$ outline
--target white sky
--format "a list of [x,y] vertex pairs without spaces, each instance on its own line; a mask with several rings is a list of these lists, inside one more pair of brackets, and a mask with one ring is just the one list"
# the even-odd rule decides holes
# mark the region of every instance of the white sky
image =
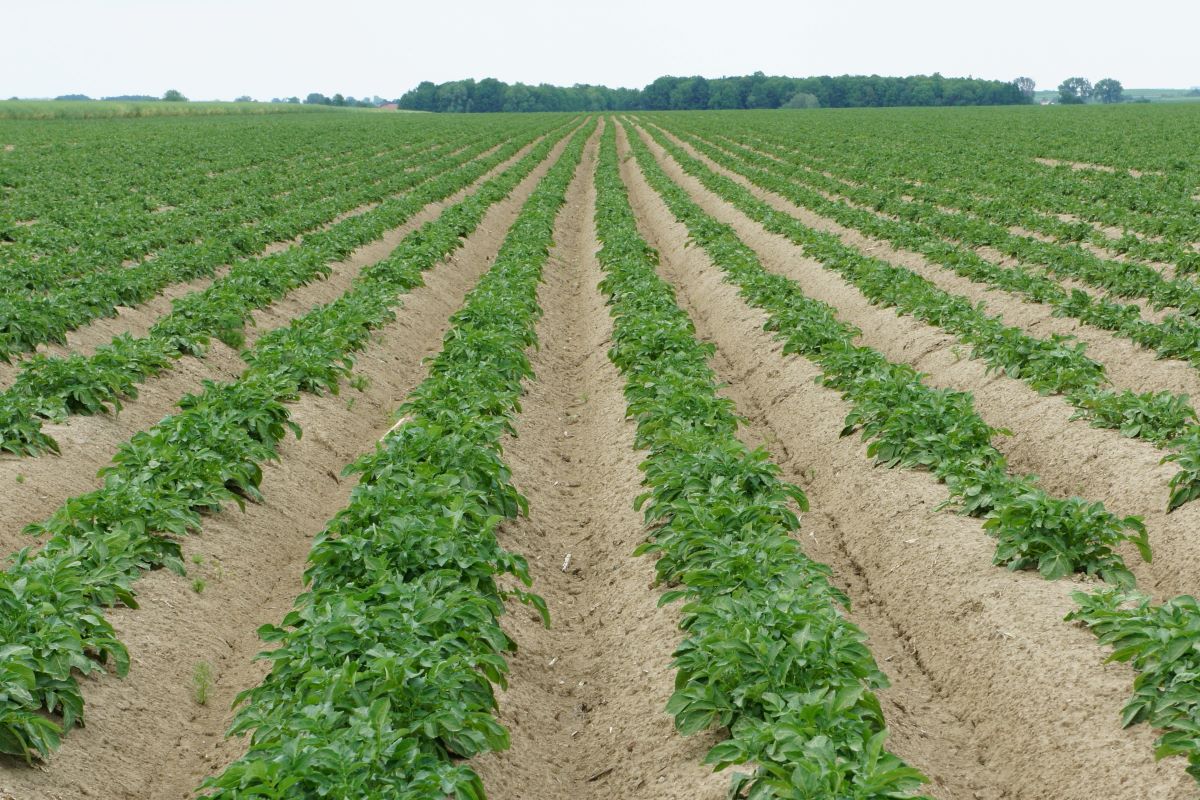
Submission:
[[495,77],[508,82],[588,83],[640,87],[661,74],[720,76],[754,72],[800,76],[848,73],[898,75],[925,73],[1005,79],[1028,74],[1045,90],[1068,76],[1115,77],[1128,88],[1200,86],[1200,2],[1151,0],[1137,2],[1029,0],[983,3],[966,0],[776,0],[593,0],[583,3],[560,0],[435,0],[417,3],[391,0],[0,0],[0,96],[157,94],[174,87],[193,99],[229,99],[245,93],[259,99],[317,92],[395,98],[422,80]]

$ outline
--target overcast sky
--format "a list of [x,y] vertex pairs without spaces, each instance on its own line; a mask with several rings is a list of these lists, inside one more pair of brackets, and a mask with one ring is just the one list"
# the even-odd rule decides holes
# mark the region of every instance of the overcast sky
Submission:
[[423,80],[495,77],[508,82],[588,83],[640,87],[662,74],[720,76],[762,72],[788,75],[933,73],[1003,79],[1028,74],[1043,90],[1070,76],[1115,77],[1128,88],[1200,86],[1200,2],[1149,0],[1139,2],[1030,0],[982,3],[965,0],[777,0],[666,0],[556,0],[435,0],[417,3],[387,0],[7,0],[0,7],[0,96],[43,97],[76,92],[90,95],[155,94],[174,87],[193,99],[229,99],[245,93],[259,99],[316,92],[394,98]]

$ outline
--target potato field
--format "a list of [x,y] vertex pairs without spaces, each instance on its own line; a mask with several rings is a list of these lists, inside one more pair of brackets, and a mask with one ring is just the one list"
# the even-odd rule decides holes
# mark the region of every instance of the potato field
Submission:
[[473,115],[337,112],[272,115],[0,121],[0,691],[0,799],[353,798],[367,800],[887,800],[1185,800],[1200,790],[1200,400],[1200,106]]

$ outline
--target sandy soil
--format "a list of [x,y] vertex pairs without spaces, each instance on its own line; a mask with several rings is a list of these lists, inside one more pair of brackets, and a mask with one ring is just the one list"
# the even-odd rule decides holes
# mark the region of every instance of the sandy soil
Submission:
[[[992,544],[976,521],[933,510],[945,497],[944,489],[923,473],[872,468],[858,439],[838,437],[848,407],[836,393],[813,384],[818,370],[803,358],[778,356],[779,348],[761,328],[764,317],[744,304],[697,248],[685,247],[686,233],[627,161],[626,175],[647,232],[664,257],[663,274],[678,286],[702,336],[718,344],[716,367],[737,398],[751,396],[762,414],[751,423],[806,491],[815,512],[804,517],[804,543],[871,592],[867,610],[856,606],[857,613],[878,615],[879,622],[865,625],[875,652],[890,650],[883,642],[891,629],[899,653],[916,663],[909,670],[893,670],[890,662],[882,662],[896,686],[887,696],[893,747],[933,777],[940,798],[1089,798],[1113,796],[1113,786],[1124,787],[1117,796],[1148,798],[1192,797],[1192,781],[1177,762],[1153,762],[1151,730],[1119,728],[1119,713],[1134,676],[1124,667],[1102,664],[1104,654],[1089,633],[1060,621],[1073,606],[1068,594],[1079,585],[1072,581],[1047,582],[1032,574],[1010,572],[990,566]],[[919,699],[932,686],[936,705],[922,705]],[[832,522],[807,526],[818,513]]]
[[[267,502],[247,507],[245,515],[233,507],[209,518],[201,533],[184,544],[188,559],[198,554],[204,562],[186,579],[165,571],[150,572],[136,584],[141,609],[115,609],[110,616],[131,653],[131,672],[124,680],[107,676],[84,683],[88,726],[71,732],[45,768],[29,769],[8,760],[0,761],[0,785],[25,800],[65,800],[81,797],[151,800],[188,797],[204,776],[216,772],[243,752],[243,743],[222,737],[232,718],[232,697],[260,679],[265,669],[252,658],[263,647],[254,632],[261,624],[278,622],[302,588],[301,575],[312,538],[348,499],[352,483],[337,477],[345,464],[370,448],[392,425],[391,413],[425,375],[424,358],[438,351],[451,314],[490,263],[524,200],[565,146],[565,139],[507,200],[492,207],[473,237],[446,263],[427,275],[427,285],[410,293],[395,322],[381,330],[372,345],[358,358],[358,372],[370,381],[364,394],[348,388],[339,397],[303,395],[292,411],[305,436],[282,444],[279,464],[266,466],[262,489]],[[200,661],[212,665],[214,677],[207,704],[200,706],[192,700],[193,670]],[[191,586],[197,576],[207,583],[198,595]]]
[[[1076,171],[1087,170],[1104,172],[1112,174],[1118,172],[1118,169],[1110,165],[1081,162],[1043,157],[1035,157],[1034,161],[1042,165],[1055,167],[1065,165]],[[1124,171],[1131,177],[1138,178],[1148,174],[1160,176],[1164,173],[1157,171],[1142,171],[1131,168]]]
[[530,499],[530,517],[505,526],[501,543],[529,559],[536,590],[546,598],[553,623],[548,630],[526,609],[517,606],[503,624],[522,648],[511,660],[510,690],[500,695],[501,721],[512,731],[512,749],[477,760],[477,765],[492,800],[549,800],[553,798],[644,798],[722,800],[729,779],[701,765],[704,753],[716,740],[714,733],[683,739],[663,709],[673,689],[672,650],[681,637],[674,608],[658,608],[652,561],[630,556],[643,537],[642,523],[632,504],[640,490],[632,423],[624,419],[623,381],[605,355],[612,326],[597,286],[601,274],[592,254],[598,249],[591,218],[594,201],[592,178],[598,139],[593,138],[561,213],[539,300],[546,313],[538,327],[540,347],[532,356],[537,380],[528,387],[515,437],[505,445],[515,484]]

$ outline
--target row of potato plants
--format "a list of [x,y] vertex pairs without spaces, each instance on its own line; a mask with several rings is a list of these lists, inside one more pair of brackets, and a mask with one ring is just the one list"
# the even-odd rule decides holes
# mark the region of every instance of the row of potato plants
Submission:
[[[0,264],[17,266],[33,255],[57,268],[75,260],[70,251],[77,248],[100,260],[135,258],[164,241],[152,235],[144,240],[154,220],[150,213],[163,205],[178,207],[189,202],[175,191],[178,186],[191,189],[192,210],[215,208],[203,196],[209,183],[232,189],[237,178],[269,174],[269,162],[258,161],[257,168],[251,159],[269,154],[278,160],[285,173],[297,151],[296,143],[284,140],[258,146],[233,138],[213,142],[205,160],[165,159],[161,141],[150,135],[144,149],[135,155],[129,147],[128,131],[110,130],[110,142],[79,134],[79,129],[63,126],[56,129],[44,128],[38,146],[20,140],[13,128],[7,131],[14,147],[0,162],[0,177],[8,194],[6,218],[34,222],[17,230],[4,228],[12,247],[4,249]],[[115,234],[124,229],[132,241],[123,245]],[[196,149],[183,145],[188,155],[197,156]]]
[[[48,342],[65,343],[67,333],[97,319],[114,316],[120,306],[133,307],[152,299],[169,285],[214,275],[222,265],[244,268],[271,257],[253,257],[272,243],[316,230],[342,213],[368,202],[379,201],[412,185],[413,176],[400,161],[391,164],[387,179],[365,188],[361,181],[342,186],[342,177],[335,177],[336,194],[322,202],[323,189],[318,189],[316,202],[304,203],[302,197],[286,204],[280,215],[265,225],[248,227],[238,224],[226,229],[212,229],[197,241],[179,245],[131,267],[101,269],[62,283],[49,293],[32,292],[0,295],[0,358],[10,360]],[[425,170],[454,157],[449,155],[462,147],[462,142],[438,146],[415,160]]]
[[278,647],[263,656],[272,666],[263,682],[239,695],[240,708],[229,734],[251,733],[248,752],[201,787],[207,798],[330,797],[482,800],[485,791],[477,774],[460,760],[509,746],[508,734],[496,719],[493,684],[506,686],[506,654],[517,647],[497,623],[510,596],[535,606],[549,625],[545,602],[521,589],[503,589],[497,578],[509,574],[526,586],[531,584],[525,559],[500,547],[495,532],[503,520],[525,512],[528,504],[513,486],[502,453],[502,437],[512,433],[524,381],[534,377],[526,351],[536,345],[537,290],[550,250],[555,222],[595,122],[580,129],[522,208],[491,267],[452,318],[441,353],[429,363],[429,374],[397,412],[404,422],[346,471],[361,477],[347,507],[338,512],[312,546],[305,590],[280,626],[265,626],[259,633]]
[[[1136,230],[1150,213],[1144,206],[1131,209],[1107,206],[1099,199],[1087,203],[1079,195],[1104,195],[1100,192],[1087,192],[1087,182],[1066,180],[1067,191],[1054,191],[1060,182],[1046,179],[1047,173],[1074,174],[1069,164],[1047,165],[1035,162],[1003,166],[1000,174],[984,179],[982,175],[948,175],[943,171],[930,173],[909,157],[879,154],[864,161],[851,152],[815,154],[805,149],[803,164],[851,189],[870,187],[904,199],[920,199],[941,210],[956,209],[1008,227],[1015,226],[1050,237],[1062,243],[1086,243],[1106,251],[1150,262],[1169,262],[1185,275],[1200,269],[1200,253],[1193,248],[1190,236],[1200,235],[1192,225],[1189,231],[1173,225],[1171,239],[1160,234],[1140,233]],[[738,143],[764,151],[787,143],[776,139],[764,140],[745,135]],[[1119,237],[1105,233],[1104,226],[1123,229]],[[996,163],[989,163],[980,172],[995,171]]]
[[206,382],[203,390],[180,401],[180,411],[122,445],[110,466],[101,471],[103,487],[67,501],[47,521],[29,526],[28,532],[47,537],[40,548],[28,547],[15,554],[12,565],[0,578],[0,728],[0,751],[30,758],[45,757],[59,745],[62,735],[82,721],[83,699],[78,678],[112,669],[120,676],[128,672],[129,656],[102,610],[115,604],[137,607],[132,584],[143,571],[164,566],[182,573],[180,538],[201,527],[203,514],[216,512],[229,502],[259,501],[263,462],[277,458],[278,447],[288,431],[301,434],[286,406],[302,392],[335,392],[353,368],[355,352],[364,348],[373,332],[392,320],[403,295],[422,283],[422,274],[457,249],[478,226],[489,207],[502,200],[543,161],[567,130],[550,132],[520,161],[406,237],[387,258],[367,268],[343,296],[264,336],[245,355],[249,367],[235,382]]
[[[1027,301],[1048,304],[1056,316],[1073,317],[1088,325],[1113,333],[1154,351],[1159,357],[1185,360],[1200,369],[1200,324],[1191,314],[1170,314],[1157,323],[1143,319],[1137,305],[1119,303],[1104,295],[1095,295],[1079,289],[1068,290],[1046,274],[1020,265],[1004,266],[981,256],[973,247],[971,236],[964,234],[953,237],[958,243],[948,240],[922,222],[927,217],[922,210],[897,216],[873,189],[857,189],[844,193],[845,200],[800,186],[796,175],[808,171],[759,154],[727,139],[719,150],[708,141],[688,136],[687,141],[713,159],[755,181],[770,184],[790,199],[842,224],[906,249],[922,253],[927,259],[973,281],[1017,295]],[[959,220],[967,228],[975,224],[969,220]]]
[[71,414],[95,414],[120,409],[122,399],[136,397],[138,384],[173,367],[180,355],[202,355],[213,337],[232,347],[240,347],[253,311],[264,308],[302,285],[328,276],[332,264],[404,222],[428,204],[449,196],[513,155],[536,134],[529,132],[515,136],[507,145],[481,158],[479,154],[492,148],[485,141],[450,158],[437,159],[406,175],[400,193],[371,210],[306,237],[301,245],[265,257],[241,262],[209,286],[173,301],[173,311],[156,322],[144,337],[119,336],[90,355],[35,356],[23,362],[13,385],[0,394],[0,449],[23,456],[57,450],[57,444],[43,429],[43,421],[63,421]]
[[[1035,171],[1026,177],[1030,190],[1022,191],[1019,198],[1004,194],[993,185],[955,182],[954,186],[942,185],[935,186],[899,176],[885,183],[890,187],[902,184],[909,189],[904,194],[946,208],[952,208],[1010,228],[1015,227],[1052,238],[1060,243],[1084,243],[1114,255],[1127,256],[1147,263],[1162,262],[1172,264],[1179,274],[1190,274],[1200,270],[1200,254],[1188,240],[1165,239],[1132,231],[1124,224],[1120,236],[1106,232],[1103,226],[1114,227],[1145,216],[1145,212],[1118,214],[1087,213],[1090,206],[1072,202],[1054,204],[1058,198],[1045,197],[1038,190],[1045,186]],[[1071,170],[1068,165],[1043,167],[1050,170]],[[884,182],[877,181],[872,184],[879,188]],[[980,191],[993,192],[984,196]]]
[[1136,671],[1132,697],[1122,710],[1121,721],[1124,726],[1147,724],[1161,732],[1154,755],[1158,758],[1181,756],[1187,759],[1189,773],[1200,782],[1200,733],[1196,721],[1200,716],[1200,606],[1191,595],[1183,595],[1156,602],[1147,595],[1133,590],[1104,589],[1090,593],[1078,592],[1073,595],[1080,608],[1067,618],[1078,621],[1092,629],[1101,643],[1113,647],[1109,660],[1128,663]]
[[[250,174],[216,179],[178,206],[137,193],[148,202],[163,202],[158,208],[121,211],[110,209],[95,212],[96,223],[86,242],[58,251],[14,258],[16,248],[0,249],[0,279],[3,295],[23,295],[59,291],[95,273],[120,271],[161,255],[175,259],[195,250],[202,241],[213,251],[217,241],[226,241],[237,252],[254,253],[256,244],[269,242],[273,231],[295,225],[299,209],[313,207],[310,214],[361,195],[368,187],[402,170],[407,158],[420,158],[424,151],[443,143],[432,141],[386,151],[386,160],[359,153],[335,161],[314,172],[303,162],[288,166],[263,164]],[[7,239],[22,243],[44,223],[33,218],[15,228],[9,225]]]
[[391,173],[399,161],[432,146],[462,137],[461,131],[396,126],[394,131],[364,137],[366,125],[344,126],[342,130],[315,131],[299,124],[256,130],[222,121],[201,124],[179,120],[169,128],[154,125],[114,126],[101,133],[94,124],[83,136],[79,127],[61,123],[44,126],[44,137],[37,148],[19,144],[0,161],[0,181],[6,194],[0,218],[0,274],[6,291],[20,287],[50,289],[69,277],[144,259],[147,255],[223,231],[235,232],[245,222],[259,223],[294,205],[321,197],[312,190],[339,188],[331,179],[341,176],[341,188],[362,187]]
[[[59,277],[41,259],[27,268],[47,285],[28,288],[10,282],[0,299],[0,324],[7,357],[20,357],[43,342],[64,342],[66,333],[98,318],[112,316],[119,306],[133,307],[145,302],[171,284],[214,274],[221,266],[259,253],[273,243],[284,241],[314,229],[359,206],[387,195],[392,184],[404,185],[407,163],[389,161],[384,169],[375,168],[377,183],[369,180],[370,168],[362,163],[353,170],[335,169],[312,176],[309,183],[279,200],[264,199],[276,206],[268,214],[242,207],[222,221],[210,220],[207,228],[130,264],[97,266],[74,278]],[[442,157],[458,145],[448,144],[413,155],[416,162]],[[175,225],[190,225],[194,220],[182,220]]]
[[[828,177],[823,171],[803,168],[804,156],[783,145],[763,143],[764,152],[778,164],[781,158],[793,179],[831,193],[842,195],[860,204],[903,220],[917,222],[940,235],[971,247],[989,246],[1024,263],[1035,264],[1062,278],[1074,279],[1119,297],[1144,298],[1156,309],[1177,308],[1188,318],[1200,312],[1200,287],[1187,278],[1167,278],[1156,267],[1128,261],[1120,262],[1103,258],[1083,248],[1046,241],[1012,232],[1008,224],[952,210],[953,200],[946,198],[945,204],[921,197],[943,191],[932,186],[893,186],[885,190],[876,185],[851,186],[836,177]],[[1200,253],[1192,249],[1188,241],[1189,258],[1175,259],[1181,272],[1192,272],[1200,265]],[[867,174],[854,173],[859,179],[866,180]]]
[[[784,236],[804,248],[804,252],[855,285],[874,304],[890,307],[950,333],[972,348],[971,356],[984,362],[988,368],[1022,380],[1039,393],[1061,395],[1076,408],[1075,418],[1087,419],[1094,427],[1107,428],[1170,450],[1163,460],[1177,463],[1178,469],[1169,484],[1168,510],[1174,509],[1200,495],[1200,423],[1186,396],[1164,391],[1139,393],[1109,388],[1103,365],[1086,356],[1084,345],[1065,336],[1035,337],[989,313],[965,298],[943,290],[911,270],[865,254],[840,242],[837,236],[816,231],[790,215],[778,211],[738,183],[709,169],[653,127],[649,133],[687,172],[770,231]],[[770,172],[727,161],[738,166],[739,173],[769,191],[787,192],[792,184]]]
[[1117,646],[1110,660],[1129,661],[1138,672],[1134,697],[1124,710],[1123,725],[1145,722],[1164,730],[1155,756],[1187,755],[1190,773],[1200,781],[1200,735],[1194,722],[1200,707],[1200,659],[1194,655],[1200,639],[1200,608],[1192,597],[1180,596],[1157,606],[1135,589],[1135,581],[1115,549],[1122,541],[1131,541],[1148,561],[1150,552],[1145,530],[1138,517],[1116,518],[1100,502],[1051,498],[1029,477],[1007,476],[1003,458],[989,445],[992,432],[974,412],[969,393],[927,389],[908,366],[890,364],[875,352],[851,345],[858,332],[836,320],[832,307],[804,297],[794,282],[764,271],[753,252],[737,239],[732,229],[708,217],[662,171],[647,148],[631,130],[630,136],[645,176],[749,304],[768,312],[768,329],[778,331],[787,351],[801,354],[823,369],[823,384],[840,390],[853,405],[843,435],[859,429],[873,441],[867,452],[883,465],[924,468],[946,483],[962,512],[985,516],[984,529],[999,539],[995,562],[1013,569],[1036,566],[1045,578],[1058,578],[1077,571],[1099,576],[1114,586],[1074,595],[1081,608],[1067,617],[1090,625],[1104,642]]
[[1010,475],[1005,457],[991,444],[992,436],[1003,432],[988,426],[975,410],[971,393],[928,387],[910,365],[891,362],[876,350],[853,344],[861,332],[837,319],[834,307],[804,295],[796,281],[765,270],[753,250],[739,239],[733,229],[709,216],[664,172],[632,126],[627,135],[643,174],[680,222],[750,305],[768,314],[768,329],[778,332],[786,353],[797,353],[814,362],[823,371],[822,385],[839,390],[852,407],[842,435],[859,431],[870,443],[867,454],[885,466],[927,469],[948,486],[951,499],[966,514],[986,517],[984,527],[997,540],[996,563],[1014,569],[1035,568],[1047,579],[1078,573],[1095,575],[1119,585],[1132,585],[1133,579],[1117,549],[1124,541],[1135,545],[1144,559],[1151,557],[1145,527],[1138,517],[1119,518],[1099,504],[1076,497],[1056,499],[1043,490],[1032,476]]
[[719,396],[714,374],[708,365],[713,345],[698,343],[691,320],[677,305],[671,288],[656,273],[657,255],[640,236],[618,167],[614,126],[605,131],[596,178],[596,228],[602,247],[597,256],[606,275],[599,287],[607,296],[615,326],[609,356],[626,379],[627,415],[637,423],[636,446],[648,452],[643,468],[647,490],[639,499],[650,534],[637,553],[654,553],[659,581],[677,587],[663,594],[660,604],[684,599],[680,626],[687,634],[675,653],[676,688],[666,707],[681,734],[690,734],[718,725],[729,733],[707,753],[705,761],[719,770],[735,764],[752,764],[755,771],[734,776],[729,797],[774,798],[906,798],[927,779],[885,749],[886,725],[875,690],[889,685],[867,647],[865,634],[842,615],[849,599],[829,582],[830,568],[805,556],[794,536],[800,525],[792,506],[808,510],[802,489],[782,481],[767,451],[747,448],[736,436],[739,419],[730,400]]
[[[1148,171],[1144,161],[1139,176],[1109,164],[1097,164],[1095,155],[1083,160],[1101,169],[1074,169],[1070,163],[1038,162],[1038,157],[1052,154],[1043,141],[1030,146],[1015,146],[1010,130],[976,130],[955,138],[955,147],[947,147],[945,138],[923,135],[929,128],[910,129],[908,137],[884,120],[872,120],[851,130],[843,128],[840,136],[807,136],[788,120],[742,119],[739,138],[748,142],[760,137],[803,152],[807,162],[826,172],[844,174],[851,168],[863,184],[894,178],[917,190],[940,189],[968,194],[997,211],[1006,203],[1009,208],[996,220],[1021,218],[1069,241],[1090,241],[1107,249],[1128,252],[1140,258],[1174,262],[1184,272],[1194,271],[1200,262],[1191,244],[1200,239],[1200,223],[1195,214],[1196,178],[1180,155],[1177,142],[1186,140],[1187,134],[1172,142],[1164,136],[1169,164]],[[1115,227],[1125,231],[1118,241],[1109,241],[1095,226]],[[1076,139],[1094,144],[1094,125]],[[1039,138],[1047,121],[1037,121]],[[1064,212],[1072,215],[1063,221],[1056,216]]]

